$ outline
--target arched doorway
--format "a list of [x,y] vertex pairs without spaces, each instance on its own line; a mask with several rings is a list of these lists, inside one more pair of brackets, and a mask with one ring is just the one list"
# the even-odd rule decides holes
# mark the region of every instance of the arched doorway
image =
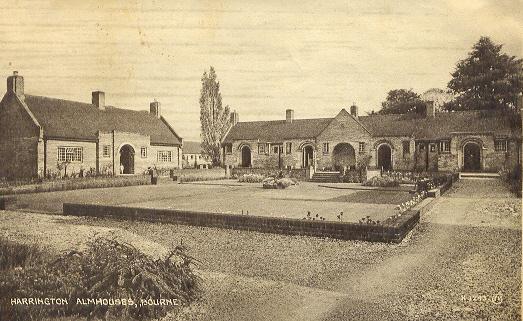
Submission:
[[392,170],[392,152],[391,147],[387,144],[383,144],[378,147],[378,148],[377,154],[378,168],[381,169],[388,171],[388,170]]
[[466,171],[477,171],[481,170],[481,164],[480,160],[481,156],[481,149],[479,144],[475,142],[468,142],[463,146],[464,164],[463,169]]
[[249,146],[243,146],[241,150],[241,166],[244,167],[251,167],[251,150]]
[[314,165],[313,164],[314,150],[312,146],[308,145],[303,148],[302,163],[303,168],[307,168]]
[[123,146],[122,146],[120,150],[120,173],[123,174],[134,174],[134,156],[135,152],[132,146],[131,146],[127,144]]
[[333,150],[332,160],[333,164],[333,168],[338,171],[345,169],[350,169],[351,167],[355,167],[356,163],[355,153],[354,149],[350,144],[346,143],[340,143],[335,146]]

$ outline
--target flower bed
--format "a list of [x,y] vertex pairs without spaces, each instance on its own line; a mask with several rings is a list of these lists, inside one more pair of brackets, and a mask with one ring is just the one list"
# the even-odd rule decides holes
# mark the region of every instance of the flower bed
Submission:
[[238,182],[251,183],[258,183],[263,182],[263,181],[265,178],[265,176],[258,174],[244,174],[239,177],[238,178]]
[[8,186],[0,188],[0,195],[7,195],[33,193],[70,190],[80,189],[99,188],[119,187],[141,185],[147,185],[151,183],[150,176],[144,176],[127,176],[105,177],[94,177],[74,178],[50,180],[44,180],[40,182],[26,185],[22,185]]
[[391,177],[383,176],[375,176],[370,179],[365,181],[362,185],[366,186],[381,187],[398,187],[400,183],[399,182],[399,181]]
[[293,185],[297,185],[297,181],[290,178],[280,178],[268,177],[263,180],[262,183],[263,188],[268,189],[283,189]]

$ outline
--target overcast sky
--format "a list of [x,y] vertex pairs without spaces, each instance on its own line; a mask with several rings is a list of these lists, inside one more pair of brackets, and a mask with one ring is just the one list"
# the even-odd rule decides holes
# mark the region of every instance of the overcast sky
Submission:
[[93,89],[106,91],[106,104],[134,109],[148,109],[149,102],[156,99],[162,103],[162,113],[185,140],[199,140],[199,99],[201,74],[211,65],[215,67],[221,86],[223,102],[239,112],[240,121],[284,119],[286,107],[294,109],[296,118],[333,117],[343,107],[356,103],[361,112],[378,110],[388,91],[397,88],[411,88],[420,94],[430,88],[445,88],[456,62],[465,57],[480,36],[485,35],[504,45],[505,52],[522,57],[523,5],[520,0],[398,1],[295,1],[255,0],[221,1],[101,1],[1,1],[0,6],[0,75],[4,79],[16,69],[25,79],[26,93],[89,102]]

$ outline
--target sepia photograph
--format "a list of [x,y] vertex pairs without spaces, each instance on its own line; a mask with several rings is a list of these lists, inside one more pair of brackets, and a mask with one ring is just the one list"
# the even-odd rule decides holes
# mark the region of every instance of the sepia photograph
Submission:
[[0,2],[0,78],[4,80],[0,93],[0,321],[244,321],[365,321],[398,320],[521,321],[522,213],[523,8],[522,0],[367,0],[301,1],[207,0],[15,0]]

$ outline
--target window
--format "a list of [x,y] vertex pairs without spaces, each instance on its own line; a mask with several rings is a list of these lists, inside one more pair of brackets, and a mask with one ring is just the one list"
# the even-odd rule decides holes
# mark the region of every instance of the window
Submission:
[[143,158],[147,158],[147,153],[148,155],[147,147],[141,147],[141,157]]
[[442,153],[449,153],[450,151],[450,141],[440,141],[439,146],[439,151]]
[[258,153],[260,154],[264,154],[265,152],[265,144],[258,144]]
[[111,145],[104,145],[103,148],[103,154],[102,152],[103,157],[107,157],[105,158],[112,156],[110,155],[111,153]]
[[406,155],[410,154],[410,141],[403,141],[402,144],[403,151],[403,155]]
[[226,144],[225,147],[226,154],[232,154],[232,144]]
[[83,158],[83,148],[81,147],[58,147],[58,161],[61,162],[82,162]]
[[431,152],[435,152],[436,150],[436,144],[432,143],[430,145],[429,143],[430,151]]
[[363,142],[359,142],[359,153],[364,153],[365,151],[365,143]]
[[501,140],[496,140],[495,143],[495,151],[500,151],[504,152],[507,151],[507,140],[503,139]]
[[[157,161],[160,162],[172,162],[172,151],[158,151],[157,157]],[[191,157],[192,159],[192,156]]]
[[418,143],[418,150],[420,151],[424,151],[425,149],[425,143]]
[[286,145],[286,154],[291,154],[292,152],[292,144],[291,142],[287,142]]
[[323,154],[328,154],[329,152],[329,143],[323,143]]
[[276,145],[271,146],[273,147],[273,154],[278,154],[279,148],[279,147],[280,146]]
[[194,155],[191,154],[190,157],[191,161],[194,157]]

